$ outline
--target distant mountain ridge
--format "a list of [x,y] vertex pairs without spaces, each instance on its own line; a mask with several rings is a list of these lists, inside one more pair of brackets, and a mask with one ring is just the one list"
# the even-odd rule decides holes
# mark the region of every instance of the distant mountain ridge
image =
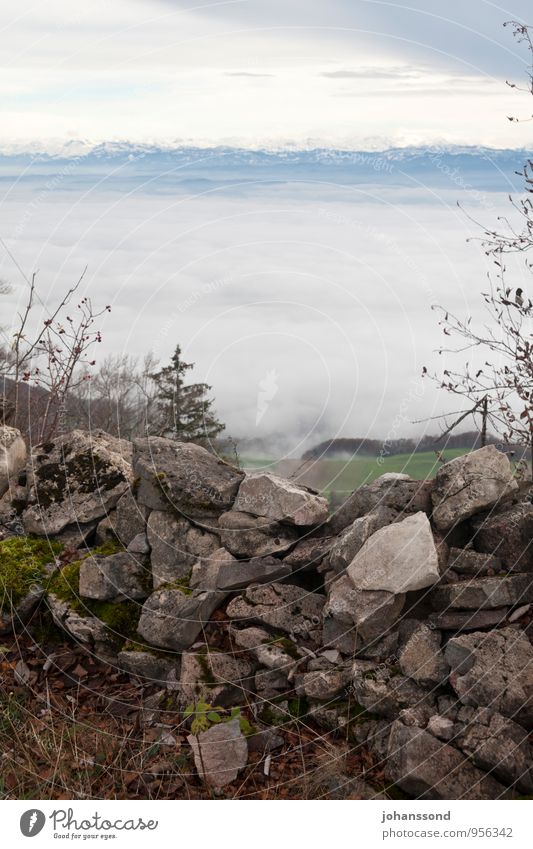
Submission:
[[323,146],[278,146],[250,148],[228,145],[194,145],[183,143],[165,144],[136,143],[124,141],[116,141],[92,143],[85,140],[74,140],[52,148],[39,143],[27,144],[22,143],[0,146],[0,158],[26,156],[53,159],[64,159],[94,157],[120,158],[126,156],[196,156],[200,155],[229,156],[247,162],[275,159],[283,159],[287,161],[343,162],[377,158],[398,161],[442,155],[495,159],[512,157],[520,159],[533,153],[526,148],[493,148],[486,146],[464,145],[436,145],[372,148],[338,148]]
[[76,142],[55,151],[9,147],[0,148],[0,178],[21,184],[54,178],[56,187],[78,187],[97,177],[99,187],[112,188],[114,184],[122,189],[127,181],[137,183],[143,191],[168,191],[182,185],[205,189],[208,184],[233,191],[260,185],[287,183],[314,183],[322,192],[358,184],[378,184],[386,188],[408,187],[419,191],[428,186],[450,191],[471,190],[469,199],[475,203],[491,191],[514,192],[522,188],[522,180],[517,174],[526,160],[533,157],[533,152],[525,149],[497,149],[460,146],[409,147],[380,150],[359,150],[320,148],[249,149],[225,146],[211,147],[142,145],[117,142],[93,145],[83,142]]

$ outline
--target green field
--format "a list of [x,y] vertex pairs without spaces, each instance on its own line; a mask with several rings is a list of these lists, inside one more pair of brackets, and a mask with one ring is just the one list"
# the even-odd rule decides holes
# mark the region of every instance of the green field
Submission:
[[[248,470],[263,470],[275,473],[313,487],[326,494],[333,492],[349,492],[387,472],[399,472],[410,475],[414,479],[426,479],[434,476],[440,464],[434,452],[421,452],[413,454],[398,454],[383,458],[365,457],[356,457],[349,460],[327,459],[317,461],[285,460],[277,462],[272,460],[246,457],[241,459],[243,467]],[[443,452],[444,459],[450,460],[465,453],[465,449],[453,449]]]

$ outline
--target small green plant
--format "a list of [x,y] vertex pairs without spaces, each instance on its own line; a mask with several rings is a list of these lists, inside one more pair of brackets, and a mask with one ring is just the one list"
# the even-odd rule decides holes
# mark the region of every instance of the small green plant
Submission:
[[184,719],[192,719],[191,724],[191,733],[195,735],[208,730],[211,726],[222,722],[222,718],[220,712],[224,712],[224,708],[210,705],[208,702],[199,701],[199,702],[188,705],[184,712]]
[[224,708],[219,706],[213,706],[206,702],[200,701],[199,702],[188,705],[184,712],[184,718],[188,719],[192,718],[191,725],[191,733],[195,736],[202,732],[206,731],[214,725],[238,719],[241,732],[246,736],[253,734],[255,730],[251,723],[242,715],[239,707],[232,708],[229,712]]

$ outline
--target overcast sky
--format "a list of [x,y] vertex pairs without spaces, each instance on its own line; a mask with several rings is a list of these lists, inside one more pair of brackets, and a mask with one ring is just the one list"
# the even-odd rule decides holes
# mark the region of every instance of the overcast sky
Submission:
[[219,2],[168,0],[17,0],[1,0],[0,103],[3,142],[45,147],[76,139],[95,141],[123,139],[135,142],[266,145],[291,144],[357,148],[440,142],[478,144],[507,147],[528,144],[530,132],[528,125],[515,126],[511,144],[506,117],[530,106],[505,86],[505,79],[523,80],[528,56],[501,24],[510,18],[528,19],[531,2],[514,0],[501,4],[484,0],[411,0],[407,3],[381,0],[231,0]]

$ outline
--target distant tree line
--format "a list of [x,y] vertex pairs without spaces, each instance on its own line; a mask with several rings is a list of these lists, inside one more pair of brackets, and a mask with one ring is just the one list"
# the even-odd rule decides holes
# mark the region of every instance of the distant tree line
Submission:
[[[364,457],[373,457],[434,451],[442,451],[446,449],[458,449],[473,450],[481,446],[480,431],[469,431],[464,433],[452,434],[445,436],[425,435],[415,439],[404,438],[387,441],[385,451],[383,441],[377,439],[355,438],[336,438],[322,442],[308,450],[302,456],[303,460],[312,460],[332,458],[347,458],[355,456]],[[524,448],[518,445],[505,442],[494,436],[488,436],[486,440],[487,444],[496,444],[501,450],[518,453],[521,457],[524,453]]]

